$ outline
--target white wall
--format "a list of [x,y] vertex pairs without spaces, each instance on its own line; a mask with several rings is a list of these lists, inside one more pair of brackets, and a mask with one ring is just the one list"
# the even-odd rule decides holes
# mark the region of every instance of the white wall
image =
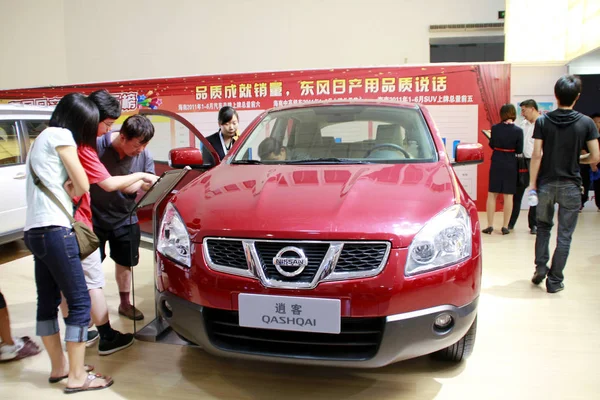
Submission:
[[567,74],[567,66],[561,63],[553,65],[542,64],[534,65],[525,65],[511,64],[511,96],[514,100],[515,97],[524,96],[535,99],[545,97],[550,97],[554,100],[554,86],[556,82],[562,75]]
[[[201,0],[131,0],[127,1],[113,0],[91,1],[69,0],[35,1],[30,0],[0,0],[3,21],[19,16],[20,24],[27,20],[27,28],[19,28],[20,35],[7,48],[8,38],[0,39],[5,56],[12,57],[19,53],[28,53],[28,57],[10,67],[0,64],[0,88],[14,88],[39,85],[79,83],[142,78],[256,71],[380,65],[422,64],[429,62],[429,24],[444,24],[497,22],[497,12],[504,9],[505,0],[461,0],[450,2],[443,0],[230,0],[226,2]],[[57,58],[57,66],[48,71],[37,68],[23,68],[22,64],[37,63],[40,58]],[[64,5],[64,11],[59,12],[54,5]],[[57,51],[49,50],[48,46],[56,47]],[[39,40],[42,45],[33,47]]]
[[570,62],[568,66],[570,74],[580,75],[591,74],[600,74],[600,48],[597,49]]
[[18,88],[34,86],[45,86],[68,81],[66,58],[66,42],[65,37],[63,0],[0,0],[0,88]]

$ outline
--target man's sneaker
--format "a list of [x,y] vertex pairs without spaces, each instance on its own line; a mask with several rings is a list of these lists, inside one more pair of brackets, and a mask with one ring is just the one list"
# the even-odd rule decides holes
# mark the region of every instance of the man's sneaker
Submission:
[[550,293],[556,293],[561,291],[564,290],[564,285],[562,282],[557,285],[553,284],[549,284],[548,281],[546,285],[547,289],[547,292]]
[[97,330],[88,330],[87,338],[86,343],[86,347],[90,347],[94,345],[98,340],[99,338],[99,334]]
[[132,305],[131,305],[124,307],[121,304],[118,309],[118,313],[132,320],[140,320],[144,319],[144,317],[143,313]]
[[115,336],[112,341],[100,339],[99,346],[99,355],[104,356],[109,355],[124,349],[132,345],[134,341],[134,336],[130,333],[122,333],[115,330]]

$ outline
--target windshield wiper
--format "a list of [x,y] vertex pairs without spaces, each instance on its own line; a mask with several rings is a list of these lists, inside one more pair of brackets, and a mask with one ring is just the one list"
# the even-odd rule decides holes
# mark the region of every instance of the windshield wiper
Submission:
[[327,164],[329,163],[352,164],[369,164],[370,162],[356,160],[352,159],[343,158],[327,157],[322,158],[312,158],[297,160],[286,161],[287,164],[319,164],[323,163]]
[[242,160],[232,161],[232,164],[262,164],[262,162],[258,160],[246,159],[247,160]]

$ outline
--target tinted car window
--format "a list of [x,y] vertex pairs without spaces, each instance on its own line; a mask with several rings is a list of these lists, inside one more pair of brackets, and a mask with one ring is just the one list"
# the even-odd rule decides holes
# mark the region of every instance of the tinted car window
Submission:
[[21,149],[17,133],[16,125],[16,121],[12,120],[0,120],[0,166],[19,164],[22,162]]
[[[245,141],[234,157],[233,162],[250,159],[263,162],[298,163],[325,159],[329,162],[334,162],[338,159],[346,163],[397,163],[430,162],[436,160],[436,153],[432,138],[420,110],[412,108],[406,108],[375,106],[336,105],[332,106],[301,108],[271,112],[246,136]],[[285,149],[285,156],[275,160],[259,153],[261,145],[268,137],[271,143],[269,148],[273,148],[274,139],[278,145]]]
[[28,150],[33,142],[39,135],[42,131],[48,127],[48,120],[24,120],[23,125],[28,138]]

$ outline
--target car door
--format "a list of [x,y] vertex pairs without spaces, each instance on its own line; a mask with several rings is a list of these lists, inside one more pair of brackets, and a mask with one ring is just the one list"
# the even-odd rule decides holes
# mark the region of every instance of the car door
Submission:
[[[155,132],[154,136],[147,147],[154,159],[155,171],[157,175],[161,175],[165,171],[172,169],[168,164],[168,156],[171,149],[182,147],[200,147],[202,151],[204,162],[206,168],[191,170],[186,176],[175,188],[176,191],[207,170],[219,164],[220,160],[216,151],[197,128],[189,121],[178,114],[165,110],[141,109],[138,114],[148,117],[155,127]],[[142,232],[148,235],[152,235],[152,211],[151,207],[146,207],[138,210],[137,214]]]
[[25,225],[27,204],[26,199],[25,179],[27,174],[25,162],[31,143],[48,125],[50,114],[41,112],[29,113],[22,112],[21,115],[7,115],[0,117],[0,191],[5,197],[0,203],[0,244],[22,237],[22,231]]
[[24,142],[19,127],[19,121],[15,119],[0,119],[0,192],[3,198],[0,202],[0,242],[4,242],[12,240],[24,227],[25,222],[26,204],[25,179],[26,175],[25,166],[25,159]]

